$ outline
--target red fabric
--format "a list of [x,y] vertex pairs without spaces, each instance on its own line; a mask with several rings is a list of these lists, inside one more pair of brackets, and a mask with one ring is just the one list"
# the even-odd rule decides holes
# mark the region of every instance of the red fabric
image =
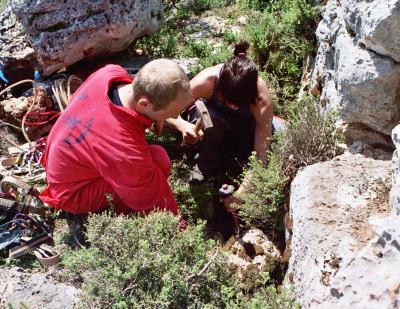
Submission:
[[124,69],[115,65],[107,65],[90,76],[73,96],[70,104],[54,125],[47,140],[46,152],[42,158],[42,162],[46,169],[48,186],[41,194],[41,199],[55,208],[78,214],[97,211],[107,205],[106,194],[110,194],[114,197],[113,202],[119,212],[136,211],[148,212],[154,209],[167,209],[177,215],[178,207],[167,181],[170,170],[170,161],[166,152],[162,147],[154,145],[148,145],[145,139],[145,129],[151,126],[152,121],[130,109],[112,104],[107,93],[112,82],[122,82],[131,83],[132,79]]

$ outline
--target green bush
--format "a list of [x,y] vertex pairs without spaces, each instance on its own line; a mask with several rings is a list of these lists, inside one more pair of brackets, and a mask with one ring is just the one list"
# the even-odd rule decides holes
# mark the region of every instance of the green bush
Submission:
[[77,282],[77,277],[82,283],[81,307],[112,308],[248,308],[252,304],[263,306],[265,304],[275,304],[270,308],[287,308],[291,303],[284,293],[277,293],[273,286],[265,286],[269,275],[256,272],[250,288],[241,282],[229,269],[222,253],[214,254],[218,249],[213,241],[205,238],[202,224],[190,226],[184,231],[180,231],[177,218],[167,213],[157,212],[144,217],[129,217],[123,216],[115,217],[108,213],[93,215],[89,218],[87,233],[90,247],[72,252],[62,263],[68,270],[67,274]]
[[283,168],[283,174],[292,179],[296,174],[297,170],[301,167],[332,159],[335,155],[335,146],[337,142],[341,140],[341,136],[336,133],[335,124],[335,113],[331,112],[322,113],[318,108],[315,99],[307,97],[290,108],[289,113],[289,118],[287,131],[283,134],[278,136],[278,140],[275,146],[275,151],[280,161]]
[[189,167],[181,161],[177,161],[172,163],[171,174],[169,181],[175,198],[179,206],[180,214],[182,217],[190,223],[196,223],[200,219],[209,219],[212,214],[212,205],[210,205],[212,198],[215,193],[211,185],[207,183],[193,187],[183,180],[188,177]]
[[177,308],[200,307],[208,302],[218,304],[219,300],[214,295],[219,286],[224,285],[230,274],[222,266],[222,260],[219,256],[204,275],[191,281],[186,278],[201,270],[209,259],[207,255],[215,249],[213,241],[205,239],[203,233],[203,225],[190,226],[184,233],[179,230],[178,218],[166,213],[154,213],[144,217],[114,217],[107,213],[90,217],[87,230],[88,239],[91,244],[90,249],[81,249],[64,262],[73,275],[81,277],[83,281],[83,306],[97,306],[105,308]]
[[275,104],[280,105],[277,110],[283,112],[281,116],[286,116],[284,112],[286,107],[287,103],[295,100],[299,91],[303,63],[307,56],[314,53],[316,49],[315,31],[318,19],[317,10],[313,1],[307,0],[289,0],[287,1],[270,1],[265,10],[258,16],[253,17],[247,27],[246,31],[250,41],[257,61],[262,69],[268,72],[269,78],[277,83],[275,91],[277,92]]
[[241,205],[237,205],[239,211],[239,215],[247,224],[253,224],[262,229],[268,227],[276,227],[280,220],[280,216],[284,199],[284,188],[286,180],[281,171],[280,162],[274,153],[269,155],[269,161],[267,167],[264,167],[261,161],[259,161],[256,157],[254,152],[250,158],[249,164],[244,173],[246,180],[246,192],[240,196],[243,202]]
[[254,9],[262,11],[263,10],[269,6],[276,0],[239,0],[239,3],[243,5],[248,8]]
[[142,49],[144,53],[153,57],[163,57],[172,58],[177,55],[177,50],[179,33],[175,29],[168,26],[169,25],[164,25],[159,31],[151,35],[142,38],[136,41],[135,48]]
[[199,63],[191,68],[191,74],[195,75],[200,71],[204,69],[220,63],[222,63],[229,59],[233,54],[233,50],[226,43],[222,43],[218,45],[214,46],[210,45],[205,39],[193,40],[195,39],[190,39],[186,41],[185,46],[181,54],[184,57],[194,57],[199,58]]

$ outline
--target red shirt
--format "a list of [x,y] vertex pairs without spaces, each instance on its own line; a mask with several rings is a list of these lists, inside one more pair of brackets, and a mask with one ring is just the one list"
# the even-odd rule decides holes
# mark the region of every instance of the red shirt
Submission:
[[170,169],[170,162],[168,156],[163,148],[153,145],[149,146],[145,139],[145,129],[151,126],[152,121],[134,110],[114,105],[108,97],[108,91],[111,84],[115,82],[131,83],[133,80],[123,68],[115,65],[107,65],[90,76],[73,96],[69,105],[54,125],[48,137],[46,149],[42,162],[45,166],[47,175],[48,187],[41,194],[41,199],[52,206],[73,213],[85,213],[95,211],[107,206],[106,195],[111,194],[118,210],[149,211],[155,209],[167,209],[176,214],[179,209],[167,181]]

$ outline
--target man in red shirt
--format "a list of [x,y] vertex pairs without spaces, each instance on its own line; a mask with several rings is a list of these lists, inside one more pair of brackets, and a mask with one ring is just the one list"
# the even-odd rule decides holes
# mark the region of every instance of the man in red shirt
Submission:
[[164,120],[171,117],[176,118],[182,110],[190,104],[192,98],[188,79],[180,67],[171,60],[160,59],[152,61],[143,67],[133,80],[123,68],[115,65],[108,65],[92,74],[74,94],[68,107],[54,125],[47,140],[47,146],[42,161],[46,169],[48,186],[41,194],[41,199],[55,208],[74,214],[85,214],[103,209],[108,205],[107,196],[111,196],[117,212],[124,213],[131,211],[146,212],[156,209],[166,209],[177,215],[178,207],[167,181],[170,171],[170,161],[165,149],[156,145],[148,145],[145,139],[145,130],[154,123],[156,129],[160,130]]

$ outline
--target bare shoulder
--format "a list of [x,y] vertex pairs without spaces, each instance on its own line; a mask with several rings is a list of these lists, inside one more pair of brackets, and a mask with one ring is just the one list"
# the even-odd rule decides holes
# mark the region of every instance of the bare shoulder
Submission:
[[219,73],[219,71],[223,64],[220,64],[215,66],[205,69],[198,73],[190,82],[190,84],[193,96],[193,99],[203,98],[208,100],[212,95],[214,88],[215,81]]
[[265,106],[272,105],[272,102],[268,87],[265,81],[260,77],[258,77],[257,85],[258,91],[258,103]]

